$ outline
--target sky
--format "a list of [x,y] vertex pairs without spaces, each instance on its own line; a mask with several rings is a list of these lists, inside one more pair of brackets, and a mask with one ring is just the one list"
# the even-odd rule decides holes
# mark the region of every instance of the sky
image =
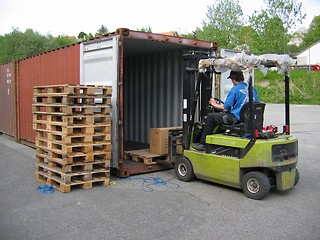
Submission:
[[[181,34],[185,33],[189,33],[197,28],[202,28],[202,21],[206,19],[207,8],[214,3],[214,0],[200,0],[196,1],[176,0],[93,0],[89,1],[71,0],[0,0],[0,35],[4,35],[11,32],[13,28],[17,28],[21,31],[31,28],[43,35],[51,34],[53,36],[63,35],[72,36],[77,36],[81,31],[94,34],[102,25],[106,26],[109,32],[113,32],[118,28],[127,28],[134,30],[150,27],[154,33],[159,33],[172,31],[176,31]],[[320,15],[320,7],[319,0],[302,0],[302,12],[307,14],[307,18],[303,22],[303,27],[308,28],[314,16]],[[263,7],[263,0],[238,0],[241,6],[244,14],[248,16],[252,14],[254,10],[261,10]]]

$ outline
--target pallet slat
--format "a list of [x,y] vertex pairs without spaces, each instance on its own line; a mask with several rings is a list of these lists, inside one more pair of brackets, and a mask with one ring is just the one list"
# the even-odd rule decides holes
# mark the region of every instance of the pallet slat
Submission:
[[112,94],[112,88],[109,86],[89,85],[80,85],[65,84],[61,85],[56,85],[38,86],[34,86],[33,91],[34,95],[41,94],[55,94],[59,95],[63,94],[74,95],[82,94],[87,95],[102,95],[111,96]]

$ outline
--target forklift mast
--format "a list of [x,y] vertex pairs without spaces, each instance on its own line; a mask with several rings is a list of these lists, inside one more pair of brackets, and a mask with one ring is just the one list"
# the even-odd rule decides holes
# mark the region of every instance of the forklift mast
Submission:
[[215,72],[208,70],[204,73],[199,73],[198,68],[198,63],[200,59],[207,58],[211,57],[209,52],[196,51],[192,51],[187,53],[183,55],[184,61],[184,69],[185,69],[183,81],[183,144],[185,149],[189,149],[193,125],[195,121],[202,121],[209,111],[208,106],[208,102],[212,95],[212,75]]

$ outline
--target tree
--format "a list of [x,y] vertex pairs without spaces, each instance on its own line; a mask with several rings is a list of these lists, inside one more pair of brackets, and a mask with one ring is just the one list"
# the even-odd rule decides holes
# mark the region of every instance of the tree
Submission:
[[23,34],[18,28],[14,28],[11,33],[5,35],[2,40],[0,52],[1,58],[1,62],[8,62],[17,59],[28,57],[46,51],[45,47],[46,37],[42,36],[37,32],[35,32],[31,29],[27,29]]
[[281,19],[284,28],[289,31],[295,27],[300,23],[301,25],[302,21],[302,20],[306,18],[306,14],[302,14],[302,4],[300,1],[299,3],[294,0],[264,0],[264,1],[267,6],[267,11],[271,18],[275,18],[276,17],[280,19]]
[[241,50],[251,51],[250,44],[253,40],[252,38],[253,38],[255,32],[253,28],[250,26],[244,26],[237,32],[236,37],[238,40],[238,46],[235,47],[236,49]]
[[85,32],[81,31],[78,35],[78,38],[82,40],[84,40],[86,38],[87,34]]
[[66,46],[77,41],[73,38],[70,38],[66,36],[60,36],[56,38],[50,35],[46,36],[41,35],[40,33],[36,32],[31,29],[27,29],[25,32],[21,32],[18,28],[14,28],[11,33],[5,35],[0,37],[0,46],[1,44],[0,53],[0,63],[4,63],[19,59],[28,57],[44,52],[57,48]]
[[311,23],[308,30],[307,31],[304,36],[303,41],[301,45],[302,50],[303,49],[307,48],[316,43],[319,41],[320,41],[320,15],[315,17],[314,18]]
[[303,41],[305,35],[307,31],[307,29],[303,28],[301,28],[299,29],[291,35],[291,38],[289,43],[288,44],[287,49],[287,53],[291,55],[292,56],[296,56],[301,50],[301,45]]
[[82,33],[81,31],[78,35],[78,39],[82,40],[86,40],[90,39],[94,37],[92,34],[93,33],[90,33],[88,34],[82,31]]
[[289,33],[292,28],[298,25],[299,21],[301,23],[306,16],[306,15],[302,13],[301,6],[302,8],[302,3],[297,3],[296,0],[264,0],[267,6],[266,10],[255,11],[251,17],[249,17],[249,21],[255,32],[254,33],[252,39],[254,40],[249,44],[253,52],[260,54],[269,52],[278,53],[286,53],[288,44],[291,38]]
[[106,26],[105,25],[101,25],[101,26],[97,31],[95,35],[96,36],[100,36],[108,33],[108,30]]
[[206,21],[203,21],[203,29],[197,29],[195,34],[197,39],[212,41],[217,41],[220,47],[229,48],[234,48],[238,45],[238,41],[237,34],[240,30],[244,24],[243,13],[240,5],[238,0],[215,0],[213,5],[209,6],[206,14],[207,18]]
[[149,25],[148,27],[137,28],[137,31],[145,32],[152,33],[152,29]]

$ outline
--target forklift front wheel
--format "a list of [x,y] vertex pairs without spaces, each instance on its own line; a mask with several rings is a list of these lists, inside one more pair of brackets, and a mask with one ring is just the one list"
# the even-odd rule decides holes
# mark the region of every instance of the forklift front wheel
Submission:
[[270,189],[270,183],[269,179],[264,173],[256,171],[255,171],[247,173],[243,178],[242,181],[242,189],[245,195],[250,198],[257,200],[259,200],[263,198],[269,193]]
[[195,175],[194,174],[192,165],[190,161],[185,157],[180,157],[175,163],[175,173],[178,179],[185,182],[191,181],[195,179]]

